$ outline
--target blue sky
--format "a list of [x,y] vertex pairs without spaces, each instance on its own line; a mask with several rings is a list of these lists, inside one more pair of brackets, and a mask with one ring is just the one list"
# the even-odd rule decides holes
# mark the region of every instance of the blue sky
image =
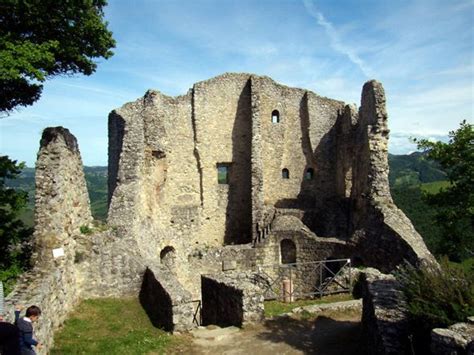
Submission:
[[371,78],[383,82],[386,92],[391,133],[389,151],[395,154],[403,154],[415,150],[408,137],[445,139],[447,132],[457,128],[462,118],[472,122],[474,115],[474,1],[470,0],[293,0],[235,0],[199,0],[151,1],[110,0],[105,10],[107,20],[117,42],[114,56],[108,60],[99,60],[98,71],[91,76],[56,77],[46,82],[42,98],[32,107],[22,109],[0,120],[0,153],[34,166],[41,132],[45,127],[61,125],[70,129],[77,137],[85,165],[107,165],[107,116],[111,110],[140,97],[151,88],[172,96],[186,93],[193,83],[227,72],[247,72],[270,76],[280,83],[308,89],[324,96],[359,104],[362,84]]

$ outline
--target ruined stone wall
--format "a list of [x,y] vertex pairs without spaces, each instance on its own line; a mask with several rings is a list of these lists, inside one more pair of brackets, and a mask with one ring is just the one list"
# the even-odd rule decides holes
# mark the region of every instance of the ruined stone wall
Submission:
[[[187,95],[172,98],[150,90],[145,97],[112,112],[109,118],[109,167],[111,194],[110,198],[109,223],[117,229],[122,237],[136,239],[141,255],[150,259],[156,258],[165,247],[175,248],[177,265],[187,264],[193,249],[201,246],[216,247],[228,244],[251,242],[253,225],[263,216],[263,201],[276,202],[285,200],[300,201],[313,197],[312,203],[334,194],[335,188],[329,189],[331,179],[335,179],[335,161],[330,159],[335,151],[333,127],[342,103],[317,96],[299,89],[293,89],[276,84],[271,79],[243,74],[225,74],[216,78],[195,84]],[[179,279],[194,289],[196,269],[177,268],[176,272]],[[229,164],[229,184],[218,184],[217,163]],[[281,112],[281,123],[271,124],[271,113],[276,106]],[[291,171],[289,181],[281,180],[281,170],[284,164]],[[303,177],[306,167],[314,168],[314,179],[305,181]],[[307,161],[317,160],[321,158],[318,169]],[[258,121],[258,112],[266,119]]]
[[[148,92],[145,97],[112,112],[109,118],[109,163],[111,186],[114,190],[110,205],[109,222],[114,225],[127,227],[123,233],[143,240],[138,243],[147,245],[146,253],[183,240],[188,244],[218,245],[250,242],[255,225],[264,219],[264,204],[307,205],[325,210],[336,192],[333,182],[336,178],[336,123],[344,104],[300,89],[289,88],[275,83],[269,78],[243,74],[226,74],[195,84],[187,95],[171,98],[156,92]],[[229,184],[217,184],[217,167],[218,163],[229,164]],[[322,233],[331,236],[337,233],[333,228],[326,232],[325,224],[338,224],[326,217],[320,223]],[[280,123],[272,123],[272,112],[276,108],[280,113]],[[313,179],[303,179],[307,168],[313,168]],[[290,179],[282,179],[282,168],[290,170]]]
[[[281,207],[315,207],[317,203],[335,194],[333,181],[335,177],[335,150],[336,146],[335,135],[335,127],[336,121],[343,107],[342,102],[325,98],[308,91],[283,86],[266,77],[252,77],[252,88],[259,96],[259,109],[261,140],[262,146],[261,150],[263,177],[264,203]],[[314,171],[313,179],[305,180],[305,173],[309,167]],[[276,109],[279,114],[279,123],[272,122],[272,113]],[[289,169],[289,179],[282,179],[282,169]]]
[[[196,124],[196,133],[197,149],[201,158],[202,174],[203,205],[206,218],[213,221],[204,226],[203,231],[204,235],[213,235],[220,244],[243,243],[251,241],[251,170],[250,162],[251,156],[251,104],[249,75],[225,75],[203,82],[194,85],[194,117]],[[217,184],[217,163],[229,163],[230,174],[228,184]]]
[[[313,233],[295,216],[284,215],[276,217],[272,225],[272,232],[264,241],[256,245],[257,253],[257,267],[272,278],[277,279],[279,275],[292,280],[295,291],[299,294],[304,293],[310,293],[315,291],[315,286],[319,286],[328,275],[326,271],[321,273],[319,269],[320,265],[314,262],[327,260],[349,258],[351,255],[351,250],[346,243],[342,240],[334,238],[324,238],[318,237]],[[295,246],[294,260],[289,261],[291,265],[285,265],[285,261],[283,257],[285,247],[282,243],[289,242]],[[333,265],[329,263],[329,268]]]
[[240,279],[235,275],[227,276],[221,274],[217,275],[202,275],[202,315],[203,325],[216,324],[224,327],[229,326],[240,326],[251,323],[262,321],[264,317],[264,311],[263,296],[259,287],[244,279]]
[[36,164],[35,189],[35,232],[34,237],[36,254],[33,261],[44,266],[53,264],[53,258],[52,249],[63,248],[66,255],[70,255],[74,246],[74,240],[71,236],[80,234],[80,227],[89,225],[92,221],[89,203],[89,197],[85,181],[81,157],[76,139],[68,130],[62,127],[44,129],[42,136]]
[[[198,274],[213,272],[221,267],[222,259],[210,257],[215,252],[207,252],[205,248],[218,248],[224,244],[244,243],[265,233],[275,214],[275,207],[297,210],[304,224],[319,237],[343,239],[354,249],[346,253],[374,266],[391,269],[404,258],[418,260],[412,247],[423,242],[419,236],[404,238],[399,235],[416,235],[410,222],[393,205],[388,187],[387,136],[385,100],[381,87],[369,83],[364,90],[360,112],[355,107],[302,90],[279,85],[269,78],[246,74],[226,74],[198,83],[185,95],[172,98],[151,90],[142,98],[112,112],[109,119],[110,139],[109,160],[111,195],[109,222],[122,238],[130,238],[136,241],[140,255],[154,261],[166,247],[174,249],[175,267],[172,271],[195,298],[199,297]],[[227,184],[218,184],[218,163],[228,164],[229,180]],[[272,263],[278,262],[280,256],[269,251],[267,260]],[[312,251],[307,258],[321,259],[319,251]],[[272,112],[278,110],[279,122],[272,122]],[[206,254],[207,265],[194,255]],[[313,169],[312,178],[304,179],[308,168]],[[283,179],[282,169],[288,169],[289,179]],[[418,247],[422,254],[428,252],[424,246]],[[374,248],[383,252],[373,253]],[[274,248],[267,243],[265,248]]]
[[[14,306],[19,303],[25,306],[36,305],[42,309],[43,313],[36,327],[36,334],[45,347],[39,352],[44,355],[52,345],[54,332],[79,300],[82,284],[75,265],[76,248],[81,237],[80,226],[89,226],[92,219],[81,159],[76,139],[68,130],[62,127],[44,129],[42,136],[36,166],[35,219],[33,269],[22,276],[15,288],[6,299],[6,313],[9,320],[13,321]],[[53,249],[59,249],[63,252],[62,256],[53,257]]]
[[176,278],[164,268],[158,265],[150,266],[145,272],[142,285],[139,296],[140,302],[146,311],[153,325],[168,331],[183,331],[191,329],[194,327],[193,321],[196,310],[197,304],[193,304],[191,294],[185,290]]
[[377,270],[369,268],[360,273],[357,287],[361,293],[363,300],[363,312],[362,316],[363,338],[368,354],[405,354],[410,353],[410,347],[408,323],[408,314],[406,302],[398,282],[393,275],[382,274]]
[[[64,127],[46,128],[42,136],[36,167],[35,216],[35,225],[34,266],[32,270],[22,275],[15,288],[6,298],[6,316],[12,322],[14,318],[14,306],[20,304],[25,306],[38,305],[43,312],[35,328],[35,333],[44,346],[39,353],[46,354],[53,345],[53,337],[54,333],[81,299],[85,298],[107,296],[124,296],[137,295],[140,289],[142,276],[146,267],[144,258],[137,255],[138,248],[135,240],[127,238],[120,239],[113,229],[97,230],[92,221],[82,163],[76,138]],[[53,257],[53,249],[60,249],[64,252],[62,256]]]
[[358,120],[358,108],[354,105],[346,105],[343,114],[339,117],[337,125],[337,153],[336,160],[337,164],[336,171],[336,187],[338,196],[346,199],[350,198],[352,189],[353,169],[355,162],[354,157],[355,159],[354,149],[355,145],[354,136]]
[[406,260],[416,265],[420,262],[437,263],[405,214],[394,205],[390,192],[388,178],[388,131],[385,93],[381,84],[376,81],[368,81],[363,88],[358,123],[354,133],[354,144],[356,156],[354,162],[351,197],[352,209],[351,214],[353,235],[351,241],[355,247],[355,251],[365,264],[388,272],[401,263]]

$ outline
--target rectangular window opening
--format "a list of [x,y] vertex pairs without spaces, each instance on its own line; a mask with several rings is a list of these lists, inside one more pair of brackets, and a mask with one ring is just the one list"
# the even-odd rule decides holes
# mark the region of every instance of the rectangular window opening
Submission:
[[218,163],[217,166],[217,175],[218,184],[229,184],[229,178],[230,168],[230,164],[228,163]]

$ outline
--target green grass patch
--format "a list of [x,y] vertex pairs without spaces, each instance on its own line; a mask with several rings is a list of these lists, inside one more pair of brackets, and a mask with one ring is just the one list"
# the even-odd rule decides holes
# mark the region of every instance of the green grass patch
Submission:
[[421,190],[426,193],[430,194],[434,194],[438,193],[440,189],[449,187],[451,182],[447,181],[434,181],[436,182],[425,183],[421,184]]
[[457,269],[461,270],[468,275],[471,275],[472,278],[474,278],[474,257],[472,257],[464,260],[460,263],[453,262],[449,262],[450,266],[451,266]]
[[179,338],[154,327],[139,303],[137,299],[128,299],[95,299],[83,301],[68,318],[63,326],[55,335],[55,347],[51,350],[50,354],[160,354],[172,352],[174,348],[183,346],[184,338]]
[[321,298],[305,300],[298,300],[291,303],[286,303],[279,301],[274,300],[270,301],[265,301],[264,305],[265,309],[265,317],[271,317],[287,313],[298,307],[319,304],[325,304],[335,302],[352,300],[353,299],[352,295],[348,294],[337,294],[333,295],[324,296]]

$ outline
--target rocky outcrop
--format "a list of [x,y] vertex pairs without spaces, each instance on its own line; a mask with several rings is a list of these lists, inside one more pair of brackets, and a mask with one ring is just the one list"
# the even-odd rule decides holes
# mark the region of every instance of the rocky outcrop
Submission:
[[470,355],[474,354],[474,320],[466,323],[457,323],[447,328],[436,328],[431,331],[431,353],[434,355]]

